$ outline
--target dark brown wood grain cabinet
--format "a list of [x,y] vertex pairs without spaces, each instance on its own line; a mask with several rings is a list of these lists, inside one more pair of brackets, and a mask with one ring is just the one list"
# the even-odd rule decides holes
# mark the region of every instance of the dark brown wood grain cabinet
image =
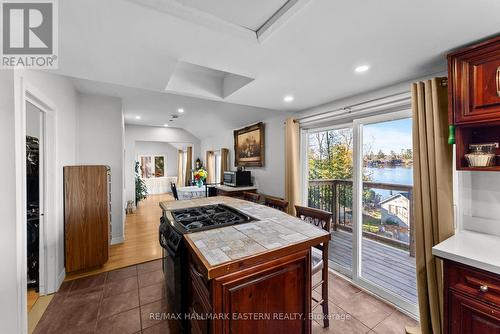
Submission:
[[64,229],[65,263],[66,272],[74,272],[102,266],[108,260],[111,230],[110,177],[110,168],[106,166],[65,166],[64,171]]
[[236,333],[240,334],[267,333],[311,333],[311,322],[307,314],[310,309],[311,293],[310,250],[304,250],[266,262],[248,267],[236,272],[209,280],[203,275],[194,256],[190,257],[188,304],[188,310],[190,314],[204,315],[209,314],[221,316],[211,318],[192,317],[189,322],[189,333]]
[[[494,37],[486,41],[454,51],[448,55],[448,102],[450,124],[455,125],[457,166],[458,170],[469,170],[500,171],[500,159],[496,159],[494,167],[487,167],[481,168],[469,167],[464,155],[469,152],[469,144],[474,144],[500,141],[500,37]],[[500,156],[500,147],[495,153]]]
[[444,303],[445,319],[444,334],[470,334],[474,333],[489,334],[500,334],[500,275],[495,274],[448,260],[444,260]]

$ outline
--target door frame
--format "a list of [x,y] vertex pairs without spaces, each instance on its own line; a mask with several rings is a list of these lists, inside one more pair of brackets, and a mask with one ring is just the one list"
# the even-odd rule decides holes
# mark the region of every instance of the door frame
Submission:
[[[19,333],[26,333],[28,327],[27,318],[27,215],[26,200],[27,196],[26,185],[26,103],[30,102],[42,111],[41,119],[42,133],[41,137],[43,154],[43,160],[40,167],[43,172],[40,176],[43,183],[43,191],[41,188],[40,201],[44,211],[40,219],[39,244],[39,294],[44,295],[57,289],[60,278],[57,272],[57,251],[58,247],[55,211],[57,190],[55,186],[54,174],[50,179],[49,172],[55,174],[56,167],[55,130],[55,116],[56,110],[52,101],[31,84],[20,74],[16,74],[14,83],[15,101],[15,123],[16,171],[16,229],[17,251],[16,257],[18,278],[17,282],[19,325]],[[48,248],[49,239],[54,241],[56,246]],[[55,223],[48,226],[49,221]],[[48,193],[53,194],[50,199]]]
[[[325,131],[344,129],[350,128],[354,131],[353,121],[345,122],[333,125],[321,127],[316,127],[308,129],[301,129],[301,155],[300,159],[301,162],[300,167],[301,165],[302,205],[304,206],[308,206],[308,190],[309,176],[308,155],[309,139],[309,135],[315,133]],[[330,260],[329,261],[329,268],[343,275],[352,280],[353,275],[353,271],[348,268],[339,265]],[[354,236],[352,242],[353,242],[352,246],[354,247]],[[354,256],[354,249],[353,251],[353,258]],[[354,132],[353,137],[354,139]]]
[[378,285],[377,285],[362,277],[361,273],[362,257],[362,192],[363,182],[362,178],[363,164],[363,126],[371,124],[413,117],[410,108],[404,110],[396,111],[353,120],[353,267],[352,280],[361,287],[385,299],[405,311],[418,318],[419,314],[418,305],[415,305]]

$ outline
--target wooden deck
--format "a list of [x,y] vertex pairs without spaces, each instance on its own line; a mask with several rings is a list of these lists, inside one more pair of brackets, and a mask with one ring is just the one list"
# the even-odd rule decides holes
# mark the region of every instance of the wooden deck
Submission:
[[[366,279],[402,297],[417,305],[416,276],[416,271],[415,258],[410,257],[408,251],[400,250],[369,239],[363,238],[362,243],[362,276]],[[333,231],[329,249],[329,257],[334,263],[346,268],[351,269],[352,265],[352,234],[344,231]]]

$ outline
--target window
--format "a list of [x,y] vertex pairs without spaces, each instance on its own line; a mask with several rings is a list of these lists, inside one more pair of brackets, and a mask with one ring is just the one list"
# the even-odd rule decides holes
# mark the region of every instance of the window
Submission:
[[214,182],[218,184],[219,184],[222,182],[221,177],[222,159],[221,153],[220,151],[216,151],[215,154],[215,169],[214,167],[215,173]]

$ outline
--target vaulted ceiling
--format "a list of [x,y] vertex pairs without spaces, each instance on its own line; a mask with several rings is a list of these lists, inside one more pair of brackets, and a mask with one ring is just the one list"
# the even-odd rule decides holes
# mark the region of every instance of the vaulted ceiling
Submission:
[[[196,72],[208,75],[187,79],[198,90],[214,84],[217,92],[222,91],[226,75],[233,75],[239,80],[230,94],[190,94],[190,89],[183,86],[183,91],[169,90],[169,92],[189,96],[196,96],[218,102],[261,107],[263,113],[271,113],[275,110],[297,111],[333,100],[436,72],[445,70],[444,54],[449,50],[499,32],[500,1],[496,0],[395,0],[373,1],[352,0],[346,1],[318,0],[252,0],[73,0],[59,2],[60,40],[59,73],[69,76],[147,90],[163,94],[173,79],[186,81],[186,74],[175,75],[184,64],[191,64],[204,70]],[[256,31],[287,3],[295,6],[278,18],[264,40],[257,38]],[[354,68],[365,63],[372,68],[363,74],[354,73]],[[235,116],[253,118],[243,109],[235,107]],[[284,103],[283,96],[293,94],[296,99],[291,103]],[[133,104],[148,106],[147,98],[138,99]],[[165,99],[175,98],[170,93]]]

